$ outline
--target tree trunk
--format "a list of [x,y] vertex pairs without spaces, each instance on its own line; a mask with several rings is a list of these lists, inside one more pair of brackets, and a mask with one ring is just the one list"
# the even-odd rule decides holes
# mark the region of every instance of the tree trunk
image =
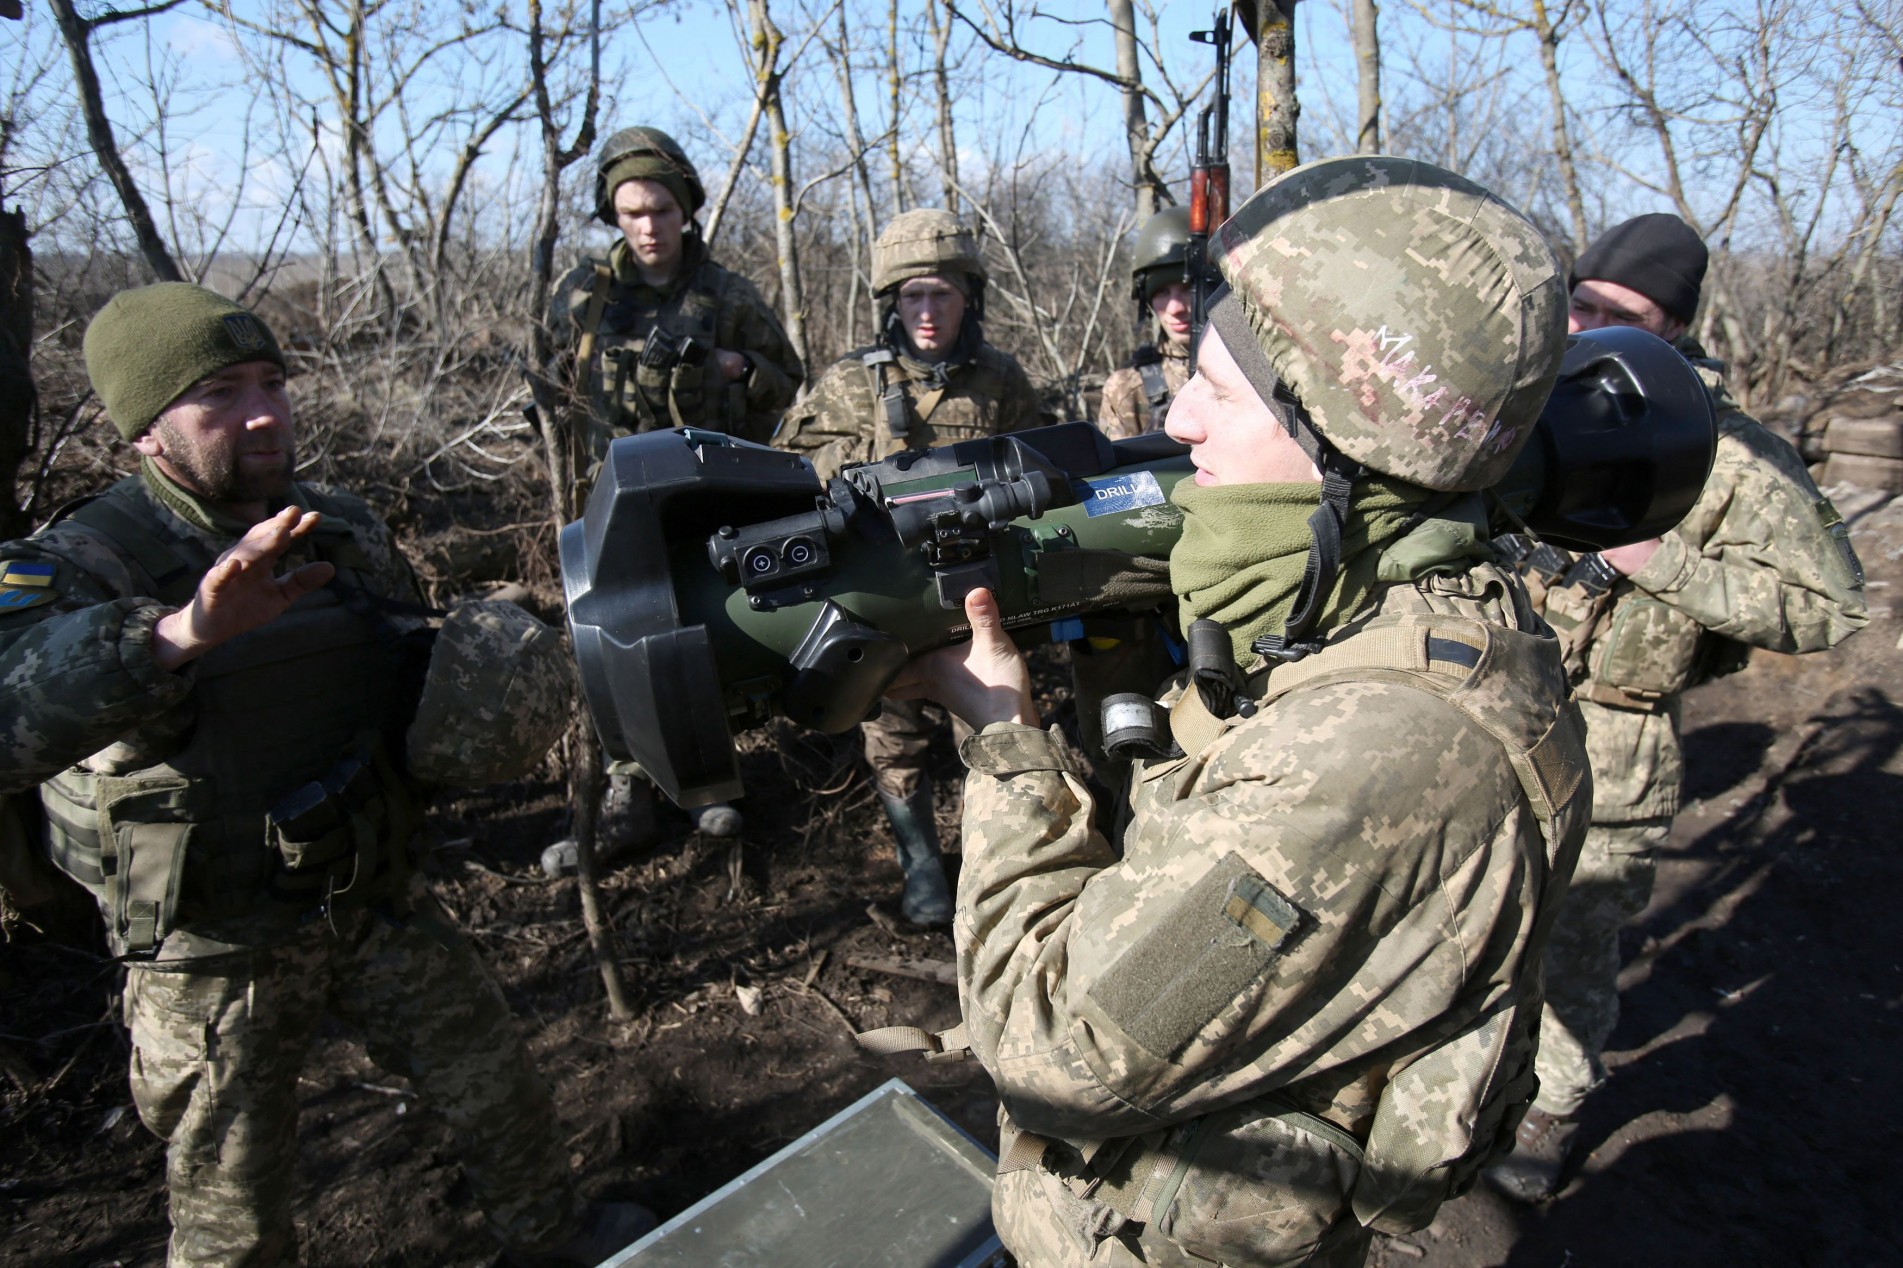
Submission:
[[936,107],[936,117],[943,183],[944,208],[956,215],[960,210],[958,158],[953,114],[946,62],[951,33],[951,21],[948,13],[941,18],[938,2],[927,2],[927,13],[934,44],[933,79]]
[[1134,193],[1136,224],[1140,226],[1158,211],[1160,179],[1154,170],[1151,131],[1141,87],[1141,68],[1132,0],[1109,0],[1108,7],[1115,40],[1117,72],[1124,82],[1120,88],[1126,143],[1130,159],[1130,178]]
[[782,309],[785,329],[793,349],[803,364],[811,364],[804,324],[804,298],[796,235],[792,159],[783,102],[782,73],[779,63],[784,37],[770,17],[768,0],[753,0],[754,29],[762,66],[761,90],[769,129],[771,174],[775,208],[775,239],[782,286]]
[[1357,70],[1357,153],[1378,154],[1382,149],[1380,73],[1381,69],[1377,0],[1353,0],[1352,24]]
[[140,250],[153,274],[161,281],[185,280],[160,234],[144,198],[121,155],[104,106],[99,79],[90,53],[89,38],[94,24],[78,16],[72,0],[49,0],[72,62],[91,147],[124,206]]
[[1276,0],[1258,5],[1257,53],[1258,57],[1256,183],[1258,188],[1299,164],[1298,125],[1300,108],[1296,93],[1295,70],[1296,39],[1293,18],[1295,0]]
[[[838,48],[835,60],[847,138],[853,160],[854,178],[850,192],[854,226],[850,256],[852,269],[846,310],[844,347],[857,347],[856,329],[862,247],[867,253],[876,235],[876,210],[866,146],[859,123],[852,74],[850,34],[844,5],[838,11]],[[876,302],[872,307],[872,320],[876,323]]]
[[32,527],[16,492],[16,473],[31,449],[32,427],[37,398],[31,374],[30,357],[34,326],[32,261],[24,212],[0,208],[0,541],[25,536]]
[[900,138],[902,116],[901,105],[902,74],[899,53],[899,0],[890,0],[887,27],[888,44],[886,69],[890,126],[887,147],[892,186],[892,215],[907,209],[906,183]]
[[1566,118],[1566,104],[1557,63],[1557,50],[1561,36],[1550,18],[1544,0],[1531,0],[1534,30],[1539,43],[1540,56],[1552,110],[1553,143],[1575,241],[1575,253],[1582,251],[1589,245],[1588,228]]
[[[558,348],[546,319],[553,299],[555,246],[559,235],[562,173],[594,146],[600,82],[600,0],[592,3],[588,44],[590,67],[582,118],[573,145],[563,147],[549,89],[540,0],[529,0],[528,47],[531,81],[542,142],[544,177],[531,253],[530,387],[540,421],[550,483],[551,505],[558,527],[578,517],[581,507],[579,482],[587,462],[586,427],[588,401],[570,399],[564,388],[565,349]],[[580,898],[584,925],[602,980],[611,1018],[624,1021],[634,1015],[614,950],[612,929],[602,916],[594,852],[600,796],[604,783],[602,756],[590,721],[579,705],[568,745],[571,827],[577,850]]]

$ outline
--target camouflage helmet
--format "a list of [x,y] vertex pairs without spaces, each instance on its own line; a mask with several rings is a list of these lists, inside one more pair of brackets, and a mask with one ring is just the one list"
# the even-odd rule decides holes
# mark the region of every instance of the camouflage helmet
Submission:
[[1314,430],[1343,455],[1378,472],[1440,491],[1478,490],[1501,479],[1530,435],[1559,370],[1566,337],[1567,296],[1562,271],[1539,231],[1516,209],[1460,175],[1422,162],[1389,156],[1352,156],[1300,166],[1256,192],[1212,237],[1211,248],[1267,360],[1304,406]]
[[1133,248],[1133,297],[1139,304],[1146,304],[1156,292],[1171,283],[1184,280],[1190,233],[1189,210],[1184,207],[1167,207],[1149,218],[1138,231]]
[[418,779],[471,788],[525,776],[553,745],[569,720],[574,689],[572,672],[558,633],[510,601],[488,600],[461,604],[450,613],[437,635],[417,713],[405,739],[409,768]]
[[[687,196],[682,200],[685,213],[691,219],[707,201],[705,191],[696,169],[680,145],[667,133],[655,127],[639,126],[619,130],[609,136],[599,148],[596,161],[595,198],[598,218],[606,224],[616,224],[612,199],[615,188],[626,180],[643,178],[659,180]],[[645,172],[636,170],[611,181],[610,170],[628,161],[646,159],[652,170]]]
[[942,209],[916,209],[893,216],[875,241],[872,256],[872,283],[874,294],[883,294],[916,277],[962,275],[970,280],[969,292],[981,288],[987,277],[976,235],[953,214]]

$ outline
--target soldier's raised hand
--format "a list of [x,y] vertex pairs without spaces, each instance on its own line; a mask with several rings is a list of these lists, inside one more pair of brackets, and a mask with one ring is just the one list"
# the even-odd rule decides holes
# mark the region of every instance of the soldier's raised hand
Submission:
[[312,533],[322,516],[290,506],[255,525],[210,568],[189,605],[159,620],[153,631],[154,656],[161,668],[173,670],[231,639],[262,626],[283,613],[302,596],[329,581],[335,570],[328,562],[312,562],[279,576],[276,563],[294,542]]

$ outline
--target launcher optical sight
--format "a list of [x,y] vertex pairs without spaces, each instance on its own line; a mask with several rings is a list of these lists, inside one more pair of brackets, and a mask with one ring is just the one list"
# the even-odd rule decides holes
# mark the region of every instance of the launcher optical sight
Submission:
[[[608,754],[639,761],[658,788],[684,807],[733,799],[742,791],[733,735],[781,715],[824,732],[841,733],[873,713],[884,690],[910,657],[966,636],[962,599],[980,585],[997,593],[1005,624],[1023,644],[1049,639],[1052,622],[1092,614],[1149,612],[1173,604],[1166,563],[1183,521],[1168,495],[1192,471],[1187,448],[1158,433],[1112,444],[1088,423],[1071,423],[895,456],[847,470],[824,486],[804,458],[693,428],[616,439],[580,520],[562,529],[560,555],[571,632],[587,704]],[[1534,434],[1507,476],[1487,494],[1497,533],[1524,527],[1555,543],[1587,552],[1648,539],[1676,525],[1701,492],[1715,453],[1716,421],[1707,393],[1687,361],[1659,338],[1619,327],[1574,337]]]

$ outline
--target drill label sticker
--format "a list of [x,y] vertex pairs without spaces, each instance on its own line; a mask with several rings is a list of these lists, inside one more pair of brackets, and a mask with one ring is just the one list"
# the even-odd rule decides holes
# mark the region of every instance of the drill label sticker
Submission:
[[1092,517],[1129,511],[1162,504],[1167,500],[1156,476],[1152,471],[1139,471],[1131,474],[1110,478],[1082,480],[1078,482],[1084,491],[1083,501],[1088,515]]

